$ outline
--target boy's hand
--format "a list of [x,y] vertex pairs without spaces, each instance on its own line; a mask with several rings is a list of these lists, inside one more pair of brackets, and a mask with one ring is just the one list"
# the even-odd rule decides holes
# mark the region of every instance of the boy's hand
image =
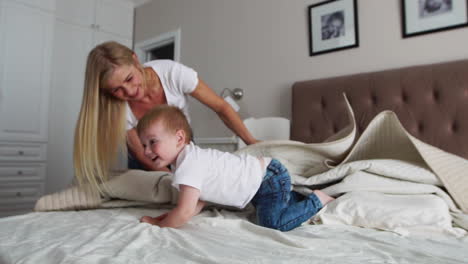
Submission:
[[153,225],[157,225],[160,227],[166,227],[177,228],[182,226],[189,221],[192,217],[200,212],[204,205],[204,202],[199,201],[200,194],[199,190],[193,187],[181,184],[179,187],[179,199],[176,207],[167,213],[154,218],[147,216],[141,218],[139,221],[149,223]]
[[140,222],[143,222],[148,223],[154,225],[159,225],[159,222],[164,219],[167,215],[169,213],[165,213],[157,217],[155,217],[145,216],[140,219]]

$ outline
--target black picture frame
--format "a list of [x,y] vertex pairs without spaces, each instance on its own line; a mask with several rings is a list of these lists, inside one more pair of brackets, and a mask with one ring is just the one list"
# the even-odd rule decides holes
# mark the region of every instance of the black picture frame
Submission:
[[401,0],[402,37],[405,38],[454,29],[468,26],[468,0]]
[[359,47],[359,41],[357,0],[331,0],[308,6],[309,43],[309,52],[310,56],[313,56],[327,53],[346,49]]

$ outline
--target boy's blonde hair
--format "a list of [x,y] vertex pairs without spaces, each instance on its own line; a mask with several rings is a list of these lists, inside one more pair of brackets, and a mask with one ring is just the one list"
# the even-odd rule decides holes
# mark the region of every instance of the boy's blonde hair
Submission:
[[[117,159],[119,151],[126,153],[126,103],[106,93],[101,89],[116,68],[125,65],[134,65],[143,74],[143,80],[146,80],[144,71],[143,66],[134,59],[134,52],[127,47],[114,41],[109,41],[96,46],[88,55],[85,76],[84,90],[81,108],[75,129],[74,148],[74,162],[75,176],[79,184],[89,183],[94,191],[101,191],[100,184],[109,179],[109,171],[113,164]],[[142,83],[146,89],[146,81]]]
[[166,130],[166,131],[174,133],[179,130],[183,130],[186,134],[185,143],[190,143],[192,136],[192,130],[185,115],[181,109],[175,106],[165,105],[160,105],[155,107],[146,113],[139,121],[136,130],[139,135],[151,127],[154,123],[158,122],[162,122],[162,124]]

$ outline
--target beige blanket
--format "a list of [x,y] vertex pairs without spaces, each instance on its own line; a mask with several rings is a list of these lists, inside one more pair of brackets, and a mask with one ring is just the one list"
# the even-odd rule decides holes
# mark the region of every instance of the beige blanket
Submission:
[[[280,160],[289,169],[293,181],[296,185],[307,186],[324,183],[313,182],[313,176],[327,171],[338,165],[360,160],[377,159],[386,159],[401,160],[421,164],[434,172],[443,184],[458,207],[464,212],[468,212],[468,161],[429,145],[413,137],[403,128],[395,114],[389,111],[384,111],[374,118],[358,140],[353,144],[356,138],[356,127],[352,110],[348,103],[348,114],[350,121],[350,126],[328,142],[315,144],[308,144],[292,141],[269,141],[249,146],[238,151],[238,153],[248,153],[253,155],[273,157]],[[162,172],[149,172],[134,170],[130,170],[111,179],[106,185],[104,197],[92,195],[86,187],[73,187],[60,192],[44,196],[36,204],[35,211],[70,210],[130,206],[150,203],[163,204],[170,204],[175,202],[177,198],[177,193],[170,183],[172,175]]]

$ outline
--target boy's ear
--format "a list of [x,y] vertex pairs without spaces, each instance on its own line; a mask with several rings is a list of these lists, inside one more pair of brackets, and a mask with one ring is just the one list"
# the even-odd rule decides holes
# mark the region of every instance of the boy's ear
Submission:
[[185,144],[186,140],[186,134],[184,130],[180,129],[176,131],[177,143],[180,144]]

